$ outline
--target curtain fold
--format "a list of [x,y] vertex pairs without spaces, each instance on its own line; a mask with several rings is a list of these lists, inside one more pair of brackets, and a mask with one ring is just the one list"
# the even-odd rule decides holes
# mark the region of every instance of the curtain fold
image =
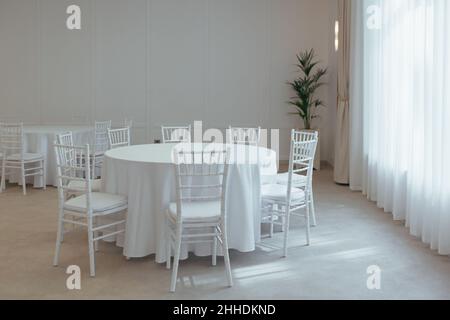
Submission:
[[350,44],[351,4],[350,0],[338,0],[339,22],[339,39],[338,62],[338,89],[337,116],[335,146],[334,181],[340,184],[349,184],[349,67],[350,63],[349,58]]
[[351,152],[350,187],[355,190],[361,189],[366,196],[387,212],[392,212],[395,220],[404,220],[412,235],[419,237],[433,249],[444,255],[450,255],[450,55],[450,0],[353,0],[353,37],[351,48],[351,70],[350,146]]

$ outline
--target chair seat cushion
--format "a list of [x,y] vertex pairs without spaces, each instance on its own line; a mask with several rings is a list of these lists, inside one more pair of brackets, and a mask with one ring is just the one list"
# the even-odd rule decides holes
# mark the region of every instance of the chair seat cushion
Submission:
[[[36,160],[36,161],[39,160],[43,159],[43,155],[42,154],[32,153],[24,153],[23,156],[23,160],[27,161]],[[7,160],[14,161],[18,161],[22,160],[21,155],[19,154],[14,154],[7,157]]]
[[[220,218],[221,212],[221,201],[195,201],[191,202],[182,202],[182,216],[183,220],[216,220]],[[169,213],[175,220],[177,217],[177,203],[170,203],[169,208]]]
[[[126,206],[127,204],[127,198],[124,196],[106,193],[92,192],[91,205],[94,212],[103,212]],[[84,193],[83,195],[73,198],[65,202],[64,209],[71,210],[79,212],[86,212],[87,209],[86,196]]]
[[[85,182],[83,181],[70,181],[67,187],[72,191],[84,191],[85,189]],[[101,179],[93,179],[91,183],[91,187],[93,192],[100,192],[101,186]]]
[[[292,179],[292,183],[295,185],[302,185],[300,186],[306,185],[307,180],[307,176],[303,175],[295,174],[293,174]],[[281,173],[283,174],[278,174],[277,177],[276,182],[277,184],[286,185],[288,184],[289,177],[289,173]]]
[[[261,189],[261,195],[263,200],[267,200],[278,201],[282,202],[287,200],[287,186],[279,184],[269,184],[267,185],[263,185]],[[303,190],[296,188],[292,188],[291,195],[291,201],[296,202],[303,201],[305,197],[305,194]]]

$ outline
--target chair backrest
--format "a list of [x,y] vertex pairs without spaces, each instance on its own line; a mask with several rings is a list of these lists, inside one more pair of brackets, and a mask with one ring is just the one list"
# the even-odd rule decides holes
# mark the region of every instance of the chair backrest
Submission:
[[103,152],[107,151],[109,146],[108,131],[111,127],[111,125],[112,121],[110,120],[108,121],[96,121],[95,124],[95,152]]
[[231,127],[230,125],[229,130],[229,140],[231,144],[245,144],[249,145],[258,146],[260,142],[261,136],[261,129],[260,127],[256,128],[247,128]]
[[296,131],[294,130],[295,133],[294,136],[295,141],[299,142],[302,141],[307,141],[318,140],[318,132],[316,131]]
[[318,139],[318,132],[308,132],[292,130],[291,137],[291,144],[289,166],[288,191],[290,194],[291,187],[299,187],[293,184],[293,174],[298,174],[306,176],[308,183],[301,185],[309,191],[309,187],[311,186],[313,172],[314,160]]
[[191,142],[191,125],[187,126],[161,126],[163,143],[178,143]]
[[229,159],[229,152],[225,146],[218,147],[217,144],[214,150],[192,150],[188,147],[179,149],[175,148],[173,152],[173,159],[175,168],[177,207],[177,219],[182,220],[183,203],[190,202],[203,202],[220,201],[220,214],[222,219],[226,219],[226,199]]
[[58,134],[56,136],[57,139],[56,142],[61,145],[67,145],[72,146],[74,145],[73,140],[73,136],[72,132],[68,132],[64,133]]
[[[91,184],[90,155],[89,145],[83,146],[78,146],[58,144],[56,140],[54,143],[54,148],[56,156],[58,191],[60,201],[64,203],[67,193],[74,192],[86,194],[88,203],[86,207],[90,206],[92,188]],[[79,181],[84,182],[85,190],[75,189],[70,189],[69,185],[71,181]]]
[[108,129],[108,133],[109,143],[110,148],[113,149],[130,145],[130,130],[129,126],[124,128],[114,129]]
[[24,150],[23,127],[22,123],[11,124],[13,123],[0,123],[0,141],[1,151],[5,158],[10,155],[15,154],[20,155],[20,159],[23,159]]

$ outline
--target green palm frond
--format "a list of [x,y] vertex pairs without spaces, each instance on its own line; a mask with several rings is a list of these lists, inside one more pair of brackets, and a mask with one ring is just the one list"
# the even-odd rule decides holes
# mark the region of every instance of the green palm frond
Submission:
[[297,112],[296,112],[303,120],[305,124],[305,129],[311,129],[311,120],[318,117],[313,111],[313,109],[324,105],[322,100],[314,98],[315,94],[318,89],[326,84],[322,80],[326,75],[328,71],[326,67],[325,69],[320,68],[316,68],[320,62],[315,60],[315,53],[314,49],[301,52],[297,56],[298,64],[296,65],[301,73],[299,77],[288,84],[296,94],[296,96],[291,98],[288,103],[296,108]]

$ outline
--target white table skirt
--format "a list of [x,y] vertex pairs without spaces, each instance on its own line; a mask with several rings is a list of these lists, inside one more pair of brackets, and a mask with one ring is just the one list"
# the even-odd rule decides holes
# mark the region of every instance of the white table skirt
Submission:
[[[174,170],[171,160],[171,152],[174,145],[160,144],[127,147],[108,151],[105,155],[103,166],[102,186],[104,191],[128,196],[128,209],[125,235],[117,237],[116,244],[124,247],[123,254],[128,257],[144,257],[155,253],[156,262],[161,263],[165,261],[164,213],[170,202],[176,202]],[[232,160],[229,169],[228,192],[228,240],[230,249],[235,249],[245,253],[255,250],[255,244],[260,241],[260,189],[261,173],[265,175],[275,175],[277,171],[276,152],[263,148],[258,148],[260,161],[252,164]],[[196,244],[182,247],[181,259],[186,258],[189,251],[199,256],[211,255],[211,246],[207,244]],[[246,146],[239,146],[237,153],[244,155],[243,148],[257,148]]]
[[[24,126],[24,147],[26,152],[43,154],[46,160],[46,185],[57,186],[56,158],[53,146],[57,134],[64,133],[70,131],[73,133],[74,143],[76,145],[83,145],[91,142],[93,135],[93,127],[85,126],[65,126],[61,125],[57,126],[49,125],[41,125],[37,126]],[[39,188],[43,187],[43,180],[39,177],[27,177],[27,183],[33,183],[35,188]],[[20,181],[18,173],[10,177],[10,182],[15,183]]]

